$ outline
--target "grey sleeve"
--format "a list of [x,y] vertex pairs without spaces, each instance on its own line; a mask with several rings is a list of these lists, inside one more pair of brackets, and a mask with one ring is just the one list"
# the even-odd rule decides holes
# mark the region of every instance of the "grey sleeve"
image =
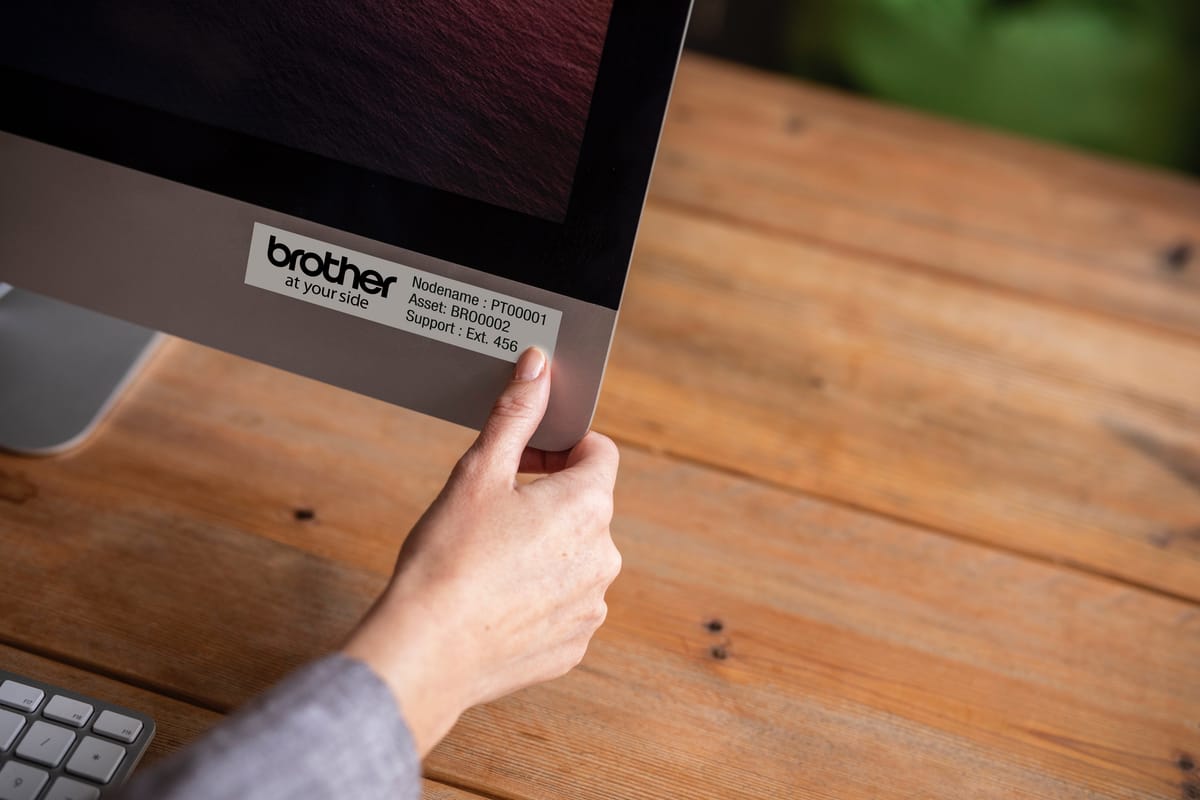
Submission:
[[117,796],[121,800],[206,800],[222,798],[245,800],[285,800],[337,798],[419,800],[421,772],[412,737],[389,689],[366,663],[338,654],[307,665],[225,721],[189,747],[137,773]]

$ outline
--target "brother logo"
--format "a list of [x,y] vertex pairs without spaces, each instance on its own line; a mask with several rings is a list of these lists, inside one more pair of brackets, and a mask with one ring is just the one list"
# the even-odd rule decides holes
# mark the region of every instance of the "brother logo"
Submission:
[[269,240],[267,251],[268,260],[273,266],[281,268],[286,267],[291,271],[295,271],[297,267],[305,274],[313,278],[320,276],[330,283],[345,285],[349,274],[351,288],[373,295],[380,295],[386,299],[391,285],[397,281],[396,277],[384,278],[379,272],[370,269],[362,270],[343,256],[337,261],[332,253],[327,251],[323,257],[314,252],[310,252],[300,249],[290,249],[287,245],[277,241],[276,236],[272,234]]

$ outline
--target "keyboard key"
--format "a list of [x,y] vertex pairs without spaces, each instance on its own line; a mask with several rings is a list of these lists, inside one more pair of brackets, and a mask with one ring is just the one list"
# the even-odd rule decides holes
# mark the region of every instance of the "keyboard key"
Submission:
[[0,750],[6,750],[11,747],[15,740],[17,735],[25,725],[25,719],[22,715],[9,711],[0,709]]
[[17,756],[50,767],[55,767],[60,763],[76,737],[74,733],[68,729],[39,720],[33,723],[15,752]]
[[98,800],[100,796],[100,791],[97,787],[66,777],[59,777],[42,800]]
[[104,710],[98,717],[93,726],[93,731],[131,744],[137,737],[142,727],[142,723],[136,719],[107,710]]
[[93,706],[89,704],[60,695],[54,695],[42,711],[43,716],[76,727],[83,727],[90,718],[93,712]]
[[49,776],[45,771],[11,760],[0,768],[0,800],[34,800],[47,781]]
[[0,686],[0,704],[12,707],[22,711],[35,711],[45,695],[42,690],[11,680],[5,680]]
[[93,780],[99,783],[108,783],[125,756],[125,749],[118,745],[90,736],[85,736],[66,765],[66,770],[72,774]]

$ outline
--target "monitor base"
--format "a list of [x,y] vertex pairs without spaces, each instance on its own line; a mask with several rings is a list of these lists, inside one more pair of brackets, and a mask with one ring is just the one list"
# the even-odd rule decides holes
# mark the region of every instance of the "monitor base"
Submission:
[[26,455],[55,455],[81,444],[109,410],[121,392],[148,359],[159,337],[156,332],[107,316],[21,290],[4,291],[5,286],[0,283],[0,449]]

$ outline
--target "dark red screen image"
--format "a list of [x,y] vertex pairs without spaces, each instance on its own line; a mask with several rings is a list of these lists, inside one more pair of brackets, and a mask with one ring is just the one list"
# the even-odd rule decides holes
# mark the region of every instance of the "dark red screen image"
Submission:
[[214,3],[206,0],[58,2],[19,0],[9,14],[21,21],[2,36],[7,63],[61,81],[542,218],[561,221],[566,214],[613,0],[357,0],[242,0],[236,3]]

